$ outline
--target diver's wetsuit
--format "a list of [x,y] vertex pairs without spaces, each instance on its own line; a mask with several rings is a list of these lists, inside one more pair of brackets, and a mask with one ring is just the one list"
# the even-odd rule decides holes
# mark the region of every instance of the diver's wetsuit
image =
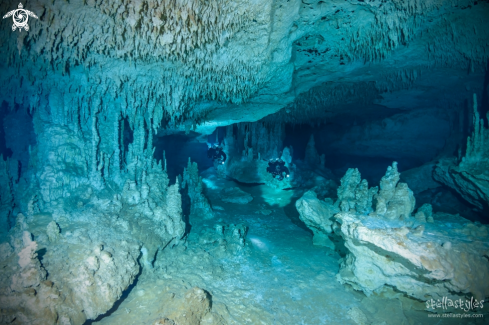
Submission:
[[215,161],[219,161],[217,162],[223,165],[227,158],[227,156],[224,152],[221,147],[217,146],[212,146],[214,147],[209,148],[207,154],[208,158],[214,159],[212,160]]
[[279,159],[280,160],[270,160],[268,164],[267,170],[273,177],[279,179],[277,180],[282,180],[289,175],[289,169],[285,166],[285,162],[283,160]]
[[218,160],[222,163],[224,163],[226,161],[227,157],[223,150],[221,148],[217,148],[214,156],[214,160]]
[[285,163],[282,159],[278,159],[280,160],[277,160],[277,166],[278,166],[277,170],[278,174],[278,178],[279,180],[283,180],[284,177],[283,172],[284,174],[286,167],[285,168]]
[[274,173],[273,172],[274,178],[275,176],[278,180],[282,180],[283,179],[282,170],[279,162],[276,166],[276,169]]
[[216,154],[216,149],[214,147],[210,147],[207,152],[207,153],[208,158],[216,159],[214,158]]
[[285,174],[285,177],[288,177],[290,173],[289,169],[284,165],[282,168],[282,172],[286,173]]
[[280,158],[277,162],[277,166],[278,165],[280,169],[280,173],[282,173],[286,167],[285,166],[285,162],[281,159]]
[[276,169],[276,161],[272,160],[271,159],[268,163],[267,172],[273,175],[275,173]]

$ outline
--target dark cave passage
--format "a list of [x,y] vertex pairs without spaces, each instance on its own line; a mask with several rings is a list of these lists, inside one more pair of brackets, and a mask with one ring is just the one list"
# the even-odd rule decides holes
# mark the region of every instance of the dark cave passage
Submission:
[[9,112],[8,105],[6,102],[2,102],[0,106],[0,153],[4,158],[5,159],[12,156],[13,152],[9,147],[8,149],[6,142],[6,138],[4,126],[4,120],[6,116],[7,116]]
[[[7,157],[11,159],[11,164],[18,161],[18,167],[16,171],[12,170],[13,174],[16,175],[15,180],[16,182],[19,178],[28,168],[30,156],[29,148],[34,148],[36,141],[36,137],[33,124],[33,118],[30,114],[27,108],[16,105],[14,110],[10,110],[7,103],[3,102],[0,108],[0,152],[6,160]],[[12,169],[17,166],[11,165]]]
[[153,142],[155,149],[154,155],[155,159],[159,160],[163,159],[163,150],[165,153],[168,176],[171,184],[175,183],[176,176],[182,174],[183,170],[187,165],[190,157],[192,162],[197,162],[200,172],[214,165],[213,164],[212,160],[207,157],[207,147],[206,143],[200,143],[195,140],[195,134],[188,136],[184,134],[171,134],[173,135],[159,136],[155,136]]
[[[467,101],[461,105],[453,107],[448,113],[438,109],[431,109],[408,112],[393,111],[386,109],[378,110],[376,114],[367,114],[356,117],[350,115],[337,117],[324,124],[286,124],[285,129],[284,147],[293,146],[293,159],[304,160],[306,155],[306,148],[312,134],[318,154],[325,154],[325,167],[332,171],[337,180],[341,179],[349,168],[357,168],[369,184],[377,184],[384,175],[387,167],[394,161],[398,162],[398,169],[401,174],[401,178],[416,189],[412,176],[418,168],[434,169],[431,167],[421,167],[446,155],[456,155],[465,150],[465,139],[472,125],[470,103]],[[476,209],[458,193],[444,184],[433,182],[431,187],[416,193],[416,208],[426,203],[431,203],[436,211],[463,215],[470,220],[487,224],[487,207]],[[363,109],[368,112],[368,108]]]
[[[306,147],[312,133],[314,137],[318,154],[325,154],[325,167],[331,169],[337,177],[341,178],[348,168],[358,168],[363,176],[372,184],[377,183],[384,174],[386,166],[395,161],[399,163],[398,167],[400,172],[418,167],[434,159],[447,145],[447,141],[453,141],[450,137],[454,132],[451,120],[461,114],[459,110],[455,110],[448,115],[439,110],[433,109],[421,110],[411,112],[369,115],[358,118],[347,116],[335,118],[320,126],[308,125],[286,125],[286,135],[283,146],[293,145],[295,159],[304,159]],[[462,136],[454,140],[460,142],[462,141]],[[465,112],[466,121],[470,113]]]

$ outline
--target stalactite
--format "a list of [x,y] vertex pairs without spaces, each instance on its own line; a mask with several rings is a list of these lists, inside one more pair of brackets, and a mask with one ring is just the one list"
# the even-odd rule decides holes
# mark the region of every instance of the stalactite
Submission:
[[167,170],[167,163],[165,150],[163,150],[163,154],[164,168],[165,173]]
[[[280,156],[279,152],[283,147],[283,140],[285,137],[285,126],[282,124],[273,124],[257,122],[251,123],[241,123],[237,124],[237,133],[234,135],[233,126],[226,127],[226,144],[229,149],[237,152],[241,151],[243,156],[245,156],[249,159],[253,159],[252,155],[256,156],[260,155],[263,158],[276,158]],[[237,141],[234,140],[235,137]]]
[[122,186],[122,181],[120,173],[121,173],[121,148],[123,148],[123,131],[118,130],[123,128],[124,123],[122,119],[122,123],[121,121],[119,112],[113,114],[113,139],[112,143],[113,151],[111,162],[111,175],[114,182],[120,186]]
[[151,118],[148,127],[148,134],[147,145],[147,149],[151,151],[153,150],[153,122]]
[[98,107],[98,103],[95,103],[93,109],[91,119],[92,120],[91,129],[92,140],[91,155],[90,180],[91,184],[96,188],[100,190],[103,186],[101,171],[103,161],[101,160],[99,165],[98,159],[99,157],[99,148],[100,138],[98,133],[97,122]]
[[[181,20],[173,21],[175,17],[172,13],[179,12],[184,4],[175,2],[160,11],[162,25],[156,26],[160,31],[154,38],[141,40],[145,30],[153,30],[155,21],[142,19],[134,25],[134,29],[128,33],[123,32],[124,25],[117,20],[105,21],[104,26],[93,24],[85,28],[71,23],[61,29],[55,24],[49,23],[45,26],[35,26],[27,36],[28,42],[34,43],[42,32],[47,41],[33,46],[40,60],[55,62],[61,60],[59,66],[63,68],[82,65],[93,71],[95,59],[90,54],[106,52],[108,57],[127,57],[132,62],[154,63],[166,61],[171,64],[184,64],[188,68],[184,70],[171,67],[162,71],[164,81],[160,83],[150,82],[143,96],[130,100],[132,107],[143,107],[156,124],[161,123],[162,111],[154,107],[162,108],[170,115],[180,120],[191,115],[197,120],[201,120],[205,114],[205,110],[197,117],[192,110],[193,102],[198,99],[215,99],[225,102],[242,103],[258,90],[263,80],[260,73],[262,65],[242,60],[233,60],[224,65],[208,65],[209,57],[214,56],[220,44],[233,37],[238,30],[251,27],[253,23],[250,12],[239,9],[227,1],[219,1],[219,5],[215,7],[204,2],[193,0],[187,10],[189,19],[183,24]],[[129,115],[124,104],[128,92],[131,97],[135,84],[141,84],[130,72],[126,75],[95,77],[95,81],[111,93],[120,95],[124,113]],[[58,19],[75,20],[70,18],[71,13],[62,10],[56,6],[49,6],[49,12]],[[81,39],[87,32],[99,34],[104,30],[114,33],[107,38],[95,38],[90,42]],[[167,52],[165,47],[161,45],[162,40],[165,45],[171,45],[178,41],[180,45]],[[13,88],[10,97],[13,104],[18,96]],[[141,97],[153,99],[149,104],[141,101]],[[55,114],[61,118],[68,118],[69,114]],[[92,71],[87,76],[87,81],[92,82]],[[202,16],[203,12],[213,13],[210,17]],[[63,94],[71,99],[71,92]],[[122,41],[122,33],[127,42]],[[129,68],[133,70],[133,65],[129,63]],[[115,44],[124,44],[123,48]],[[64,105],[68,111],[70,105]],[[107,1],[112,5],[115,1]],[[237,16],[241,19],[231,19]],[[170,40],[167,35],[172,35]]]

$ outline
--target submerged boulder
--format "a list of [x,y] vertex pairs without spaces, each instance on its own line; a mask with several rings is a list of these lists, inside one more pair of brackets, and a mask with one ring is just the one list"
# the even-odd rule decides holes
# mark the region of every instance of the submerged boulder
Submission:
[[305,223],[308,228],[312,230],[314,235],[313,240],[313,245],[324,246],[334,249],[334,245],[328,235],[332,233],[332,227],[334,220],[333,215],[339,212],[339,209],[332,204],[332,200],[328,199],[324,201],[317,198],[317,194],[313,191],[307,191],[296,203],[296,207],[299,213],[300,219]]
[[342,262],[337,279],[344,284],[348,284],[368,295],[374,292],[381,292],[391,287],[413,298],[423,301],[443,299],[461,300],[467,295],[471,295],[479,301],[489,296],[489,283],[486,278],[489,273],[489,264],[487,258],[489,252],[488,227],[475,224],[460,216],[443,213],[433,213],[432,208],[429,204],[422,205],[413,217],[415,202],[413,193],[405,183],[399,182],[400,175],[395,162],[387,171],[380,183],[380,192],[375,188],[368,189],[366,182],[362,181],[358,170],[350,169],[342,180],[338,192],[338,199],[334,205],[331,199],[319,200],[313,192],[307,192],[296,204],[301,218],[314,233],[315,243],[333,233],[342,237],[348,252]]

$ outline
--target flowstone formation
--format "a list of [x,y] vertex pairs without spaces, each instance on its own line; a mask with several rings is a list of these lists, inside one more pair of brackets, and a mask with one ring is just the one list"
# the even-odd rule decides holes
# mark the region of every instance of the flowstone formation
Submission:
[[[477,97],[475,93],[473,96],[473,123],[474,129],[471,136],[467,140],[467,146],[465,155],[461,159],[453,158],[443,159],[436,167],[434,173],[434,178],[457,191],[464,199],[479,209],[489,211],[489,128],[484,125],[484,118],[481,118],[477,107]],[[489,121],[489,113],[486,120]]]
[[[460,216],[443,213],[433,213],[430,204],[422,205],[413,217],[415,203],[414,196],[406,184],[399,182],[400,176],[395,162],[380,181],[380,188],[369,188],[367,183],[356,169],[349,169],[338,188],[338,199],[333,205],[331,199],[322,202],[309,192],[303,196],[297,206],[303,220],[316,233],[320,232],[327,234],[333,231],[342,236],[348,252],[342,263],[337,279],[342,283],[349,284],[368,295],[385,291],[388,287],[392,287],[410,297],[423,301],[447,298],[454,300],[472,296],[480,301],[489,296],[487,277],[489,273],[489,264],[487,258],[489,250],[488,231],[486,226],[475,224]],[[304,209],[304,206],[321,207],[321,209]],[[339,213],[333,215],[331,211],[336,208],[341,209]]]

